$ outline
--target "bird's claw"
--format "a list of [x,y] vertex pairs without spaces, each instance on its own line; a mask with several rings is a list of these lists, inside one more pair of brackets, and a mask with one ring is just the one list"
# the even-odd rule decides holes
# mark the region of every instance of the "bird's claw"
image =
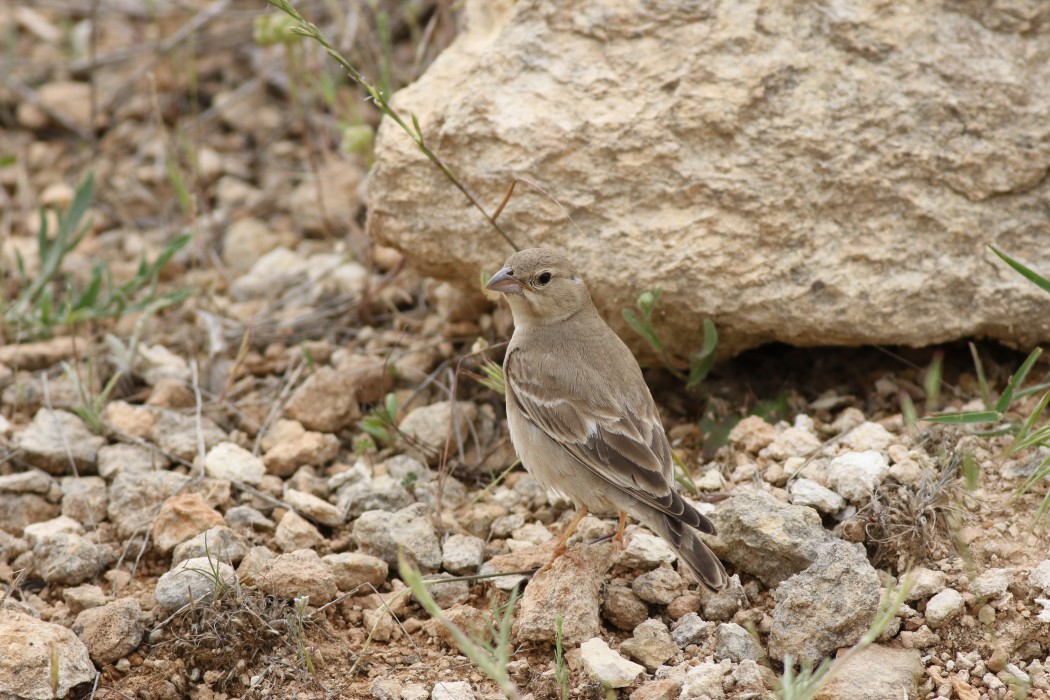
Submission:
[[566,546],[562,545],[555,549],[550,559],[538,570],[534,576],[539,576],[547,572],[558,558],[562,556],[567,550]]
[[626,517],[627,514],[621,511],[619,514],[619,518],[617,530],[612,540],[616,546],[618,552],[623,552],[626,548],[629,537],[625,537]]

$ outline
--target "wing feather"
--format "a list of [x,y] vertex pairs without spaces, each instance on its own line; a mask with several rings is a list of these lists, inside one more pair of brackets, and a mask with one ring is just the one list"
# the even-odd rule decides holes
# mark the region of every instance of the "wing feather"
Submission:
[[583,398],[580,391],[570,393],[571,387],[582,385],[579,381],[552,381],[557,375],[547,374],[543,383],[521,359],[521,353],[512,350],[507,356],[504,367],[508,389],[525,417],[594,474],[656,509],[704,532],[712,531],[710,523],[684,501],[673,489],[671,476],[672,464],[670,449],[655,405],[640,376],[636,379],[642,388],[628,397],[612,397],[589,391],[591,396]]

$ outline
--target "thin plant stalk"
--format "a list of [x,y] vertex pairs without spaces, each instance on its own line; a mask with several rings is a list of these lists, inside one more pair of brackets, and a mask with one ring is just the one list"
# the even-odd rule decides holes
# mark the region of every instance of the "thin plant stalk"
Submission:
[[411,590],[415,598],[431,617],[439,622],[451,635],[457,648],[475,664],[480,671],[498,685],[502,692],[511,700],[521,700],[520,692],[508,675],[507,666],[511,651],[511,632],[514,610],[517,600],[517,592],[512,593],[491,642],[473,638],[445,617],[441,609],[430,594],[420,573],[404,558],[403,553],[399,552],[399,568],[402,578]]
[[816,697],[825,684],[845,667],[851,659],[876,641],[896,615],[904,603],[913,582],[909,572],[902,577],[900,585],[895,589],[888,585],[878,610],[864,635],[854,646],[833,661],[827,659],[815,669],[804,666],[797,674],[794,668],[794,661],[789,654],[784,660],[784,672],[780,679],[780,697],[784,700],[811,700]]
[[380,112],[395,122],[415,143],[419,149],[433,164],[437,166],[453,185],[463,193],[471,204],[479,211],[502,238],[516,251],[521,249],[510,236],[497,222],[495,217],[488,212],[456,176],[449,167],[428,145],[415,114],[409,115],[411,125],[392,107],[386,94],[362,75],[352,64],[335,49],[320,29],[300,14],[288,0],[267,0],[271,5],[285,13],[296,21],[297,25],[292,31],[315,41],[343,68],[351,79],[366,90]]

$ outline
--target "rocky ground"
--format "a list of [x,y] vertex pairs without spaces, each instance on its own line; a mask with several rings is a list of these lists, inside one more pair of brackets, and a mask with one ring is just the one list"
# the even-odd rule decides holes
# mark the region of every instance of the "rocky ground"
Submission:
[[[0,236],[5,304],[0,373],[0,697],[481,699],[504,695],[407,590],[397,560],[399,550],[430,578],[450,579],[427,588],[447,619],[487,641],[514,599],[507,674],[523,698],[761,698],[780,694],[786,657],[816,663],[856,644],[909,566],[913,584],[873,644],[843,660],[823,692],[827,698],[1050,698],[1050,552],[1036,519],[1043,488],[1011,499],[1045,453],[1005,454],[1010,439],[904,420],[899,398],[970,409],[983,407],[968,353],[949,347],[942,400],[928,394],[918,360],[854,351],[762,350],[721,366],[699,392],[690,393],[659,367],[647,372],[683,471],[682,487],[720,530],[711,543],[733,575],[731,587],[713,596],[679,573],[673,552],[659,539],[636,528],[623,551],[604,540],[615,523],[587,517],[569,553],[547,575],[529,580],[572,513],[514,464],[498,390],[483,369],[510,333],[509,313],[494,301],[474,301],[407,268],[398,252],[375,245],[361,234],[373,114],[353,89],[319,79],[322,56],[307,46],[267,47],[251,40],[261,3],[216,1],[164,9],[100,2],[96,21],[74,6],[4,6],[0,18],[16,57],[0,91]],[[415,19],[383,4],[333,19],[332,27],[365,69],[379,75],[389,62],[394,87],[413,77],[455,30],[451,9],[418,2]],[[52,302],[26,292],[51,264],[36,238],[39,206],[69,207],[88,171],[96,175],[88,234],[61,259]],[[89,286],[95,262],[104,262],[116,286],[132,279],[184,232],[191,235],[155,280],[108,307],[96,296],[97,314],[60,316],[61,302]],[[991,387],[1001,390],[1018,358],[984,347]],[[380,28],[385,11],[393,40],[385,51]],[[1039,398],[1035,394],[1014,405],[1023,418]]]

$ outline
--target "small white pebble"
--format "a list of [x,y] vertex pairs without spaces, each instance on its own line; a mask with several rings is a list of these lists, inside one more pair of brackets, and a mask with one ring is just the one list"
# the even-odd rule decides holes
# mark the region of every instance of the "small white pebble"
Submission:
[[1014,678],[1019,682],[1025,684],[1030,684],[1031,680],[1030,676],[1019,668],[1015,663],[1007,663],[1003,671]]
[[996,690],[1000,688],[1004,688],[1005,686],[995,675],[989,672],[984,674],[982,680],[986,688],[990,690]]

